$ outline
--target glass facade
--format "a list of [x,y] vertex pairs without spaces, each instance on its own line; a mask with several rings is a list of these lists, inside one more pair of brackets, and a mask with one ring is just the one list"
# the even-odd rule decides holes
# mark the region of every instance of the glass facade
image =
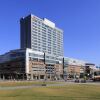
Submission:
[[56,57],[52,56],[49,54],[50,55],[46,54],[44,56],[44,53],[42,54],[37,53],[36,55],[35,51],[31,53],[29,53],[29,59],[35,61],[39,61],[40,60],[44,62],[44,58],[45,60],[45,64],[63,64],[63,60],[62,62],[63,58],[59,59]]

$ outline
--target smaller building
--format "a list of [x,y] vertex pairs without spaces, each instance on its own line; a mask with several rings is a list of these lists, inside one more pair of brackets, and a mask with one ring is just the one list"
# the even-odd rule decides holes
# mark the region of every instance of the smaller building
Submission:
[[6,53],[5,54],[0,56],[0,78],[3,79],[24,79],[31,80],[44,79],[53,80],[62,79],[63,77],[63,57],[59,57],[53,56],[49,54],[37,51],[34,51],[31,49],[26,48],[28,49],[23,49],[11,50],[10,52]]
[[85,70],[86,62],[84,61],[72,58],[64,57],[64,71],[66,74],[67,78],[74,78],[78,77],[83,78],[84,74],[85,74]]
[[4,79],[17,80],[21,79],[26,80],[39,80],[43,79],[48,80],[59,80],[67,78],[74,78],[79,77],[81,78],[85,76],[83,75],[91,76],[93,72],[95,64],[89,63],[76,59],[65,57],[63,58],[62,56],[56,57],[58,56],[52,56],[52,55],[45,52],[33,51],[35,50],[30,49],[26,48],[28,49],[23,49],[11,50],[10,52],[6,53],[5,54],[0,56],[0,79]]

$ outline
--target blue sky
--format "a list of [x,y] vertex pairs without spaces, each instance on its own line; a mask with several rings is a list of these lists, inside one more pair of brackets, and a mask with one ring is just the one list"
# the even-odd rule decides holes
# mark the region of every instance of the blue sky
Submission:
[[79,59],[91,62],[98,64],[100,64],[100,0],[0,0],[0,54],[2,54],[12,49],[16,49],[20,47],[20,32],[19,21],[20,17],[22,17],[32,13],[37,16],[42,18],[45,17],[52,21],[56,23],[56,26],[64,30],[64,55],[70,57]]

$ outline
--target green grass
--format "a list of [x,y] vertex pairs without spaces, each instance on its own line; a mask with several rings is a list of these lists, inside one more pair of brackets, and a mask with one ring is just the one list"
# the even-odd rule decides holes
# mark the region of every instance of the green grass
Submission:
[[100,86],[98,85],[94,85],[78,84],[67,84],[69,85],[58,87],[60,86],[44,87],[36,87],[29,89],[24,89],[8,90],[0,90],[0,100],[100,100]]
[[[40,81],[14,81],[16,82],[12,81],[13,82],[9,81],[10,82],[6,81],[8,82],[0,82],[0,87],[8,87],[21,86],[28,86],[36,84],[36,85],[39,84],[43,84],[43,81],[39,82]],[[59,83],[55,82],[46,82],[46,84],[59,84],[60,82]]]

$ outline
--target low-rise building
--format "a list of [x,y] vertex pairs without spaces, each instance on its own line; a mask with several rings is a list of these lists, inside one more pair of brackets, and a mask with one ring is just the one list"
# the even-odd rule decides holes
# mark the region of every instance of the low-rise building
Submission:
[[0,56],[0,79],[15,79],[32,80],[38,80],[42,79],[49,80],[58,80],[63,79],[67,77],[68,78],[73,78],[78,77],[82,78],[87,72],[89,67],[90,70],[89,75],[92,73],[95,65],[87,62],[76,59],[65,57],[58,57],[53,55],[53,56],[45,52],[33,51],[35,50],[30,49],[26,48],[28,49],[23,49],[11,50],[10,52],[6,53],[5,54]]
[[41,52],[35,51],[34,51],[31,49],[19,49],[15,50],[12,50],[9,52],[5,54],[0,56],[0,78],[3,79],[25,79],[29,80],[42,79],[51,79],[49,80],[62,79],[63,77],[63,57],[59,57],[53,56],[49,54]]
[[74,78],[79,77],[83,77],[85,70],[85,63],[87,62],[80,60],[66,57],[64,57],[64,71],[66,74],[67,78]]

